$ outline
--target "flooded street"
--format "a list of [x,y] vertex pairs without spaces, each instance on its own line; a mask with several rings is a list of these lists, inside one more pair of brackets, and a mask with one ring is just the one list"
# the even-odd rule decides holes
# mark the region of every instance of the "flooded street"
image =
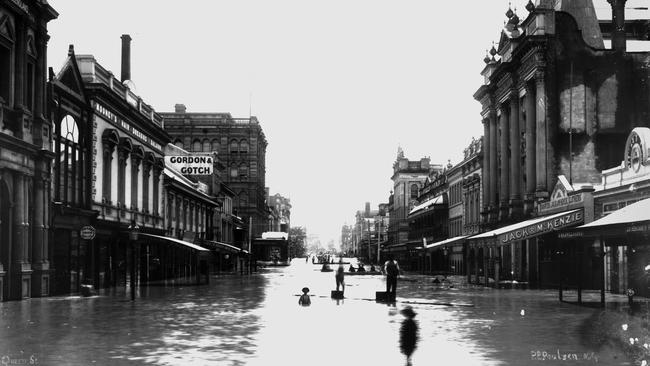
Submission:
[[[15,359],[25,364],[62,365],[99,365],[144,364],[167,365],[193,364],[206,365],[292,365],[306,362],[311,365],[355,364],[405,365],[405,357],[399,349],[399,327],[405,318],[399,311],[409,304],[417,314],[420,339],[412,358],[412,365],[452,364],[461,365],[591,364],[626,365],[610,351],[599,350],[582,343],[581,326],[585,320],[600,310],[559,303],[556,291],[520,290],[498,290],[457,284],[451,288],[432,283],[432,277],[408,274],[398,284],[398,301],[394,306],[374,302],[375,292],[385,290],[384,278],[378,275],[346,276],[345,300],[330,300],[330,291],[335,288],[334,272],[320,272],[320,267],[296,258],[290,267],[265,269],[250,276],[231,275],[212,277],[210,285],[183,287],[148,287],[133,303],[123,291],[90,298],[69,297],[45,298],[1,303],[0,361],[4,365]],[[535,359],[536,351],[580,356],[580,360],[559,361]],[[300,289],[306,286],[310,288],[312,303],[308,308],[297,305]],[[586,353],[591,359],[582,359]]]

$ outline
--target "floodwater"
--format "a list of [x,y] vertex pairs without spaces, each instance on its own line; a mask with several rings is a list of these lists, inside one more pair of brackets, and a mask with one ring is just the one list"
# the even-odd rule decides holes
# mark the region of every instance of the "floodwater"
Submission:
[[[406,275],[398,283],[398,298],[394,305],[374,302],[375,291],[385,291],[385,281],[381,275],[346,276],[345,300],[330,299],[330,292],[335,286],[334,272],[320,272],[320,267],[296,258],[290,267],[264,269],[253,275],[228,275],[212,277],[210,285],[177,287],[151,287],[141,290],[135,302],[130,302],[129,292],[119,291],[89,298],[73,297],[55,297],[0,303],[0,365],[19,364],[63,365],[326,365],[406,365],[406,360],[399,347],[399,328],[405,317],[399,312],[406,306],[413,306],[419,327],[419,341],[411,360],[412,365],[548,365],[585,364],[626,365],[619,355],[584,344],[580,325],[598,310],[558,302],[556,291],[524,290],[500,290],[463,285],[455,278],[455,286],[433,284],[430,276]],[[298,297],[305,286],[310,288],[312,303],[309,307],[298,306]],[[564,361],[551,360],[549,355],[558,353],[569,358]]]

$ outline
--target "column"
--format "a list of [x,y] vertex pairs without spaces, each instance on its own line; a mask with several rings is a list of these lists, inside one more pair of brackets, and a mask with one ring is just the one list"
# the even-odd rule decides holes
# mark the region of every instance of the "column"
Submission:
[[[28,244],[29,234],[28,235],[29,225],[26,214],[28,213],[25,176],[21,173],[15,172],[13,181],[14,185],[14,213],[13,218],[14,232],[12,247],[12,269],[13,273],[10,294],[10,298],[17,299],[30,296],[29,278],[31,270],[28,260],[28,255],[29,249]],[[26,287],[22,284],[27,280]]]
[[47,230],[45,226],[46,212],[47,203],[45,191],[45,181],[41,173],[34,180],[34,218],[32,230],[33,234],[32,251],[32,264],[34,271],[32,275],[32,295],[36,297],[48,295],[48,287],[45,282],[48,280],[46,275],[49,268],[49,264],[47,260],[46,244],[47,238]]
[[489,156],[490,136],[489,118],[485,118],[482,122],[484,130],[482,145],[483,158],[482,163],[482,191],[483,200],[481,209],[482,217],[482,223],[487,224],[489,219],[488,215],[489,211],[489,181],[491,177],[489,173]]
[[491,109],[489,116],[489,143],[489,151],[485,151],[489,156],[489,211],[490,209],[489,219],[490,223],[496,223],[498,206],[497,199],[497,183],[499,175],[498,176],[497,159],[497,129],[496,112]]
[[526,171],[526,192],[524,202],[524,215],[528,216],[532,212],[534,207],[533,202],[535,197],[536,179],[536,128],[535,87],[533,83],[527,81],[526,85],[525,104],[525,120],[526,126],[525,135],[526,157],[525,167]]
[[511,159],[510,160],[510,200],[509,204],[510,208],[509,217],[516,220],[520,218],[522,211],[521,188],[521,148],[520,133],[519,110],[519,96],[517,90],[513,89],[510,96],[510,117],[509,122]]
[[500,177],[499,202],[499,219],[500,221],[508,219],[509,209],[508,205],[509,201],[509,161],[508,150],[509,136],[508,132],[509,128],[509,121],[508,110],[502,103],[499,107],[500,111],[500,117],[499,121],[500,129],[500,153],[499,158],[500,172],[499,179]]
[[536,96],[536,164],[537,168],[536,185],[536,198],[544,198],[548,197],[547,182],[547,128],[546,122],[547,103],[545,89],[544,71],[540,71],[535,74]]

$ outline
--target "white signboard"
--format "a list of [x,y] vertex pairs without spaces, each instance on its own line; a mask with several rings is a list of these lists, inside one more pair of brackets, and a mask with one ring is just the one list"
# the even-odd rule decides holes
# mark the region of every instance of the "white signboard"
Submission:
[[165,156],[165,164],[185,175],[211,175],[213,167],[213,157],[204,155],[192,155],[188,156]]

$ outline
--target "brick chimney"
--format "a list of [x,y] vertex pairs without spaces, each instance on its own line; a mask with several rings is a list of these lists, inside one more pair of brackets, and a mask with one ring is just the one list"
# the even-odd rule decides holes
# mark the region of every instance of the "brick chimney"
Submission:
[[625,20],[625,4],[627,0],[608,0],[611,6],[612,10],[612,23],[613,27],[612,36],[612,49],[616,51],[625,52],[626,50]]
[[175,104],[175,113],[186,113],[186,106],[183,104]]
[[122,46],[121,69],[121,81],[123,82],[131,79],[130,68],[130,46],[131,38],[128,34],[124,34],[121,36],[122,42]]
[[370,217],[370,202],[366,202],[365,205],[365,217],[368,218]]

